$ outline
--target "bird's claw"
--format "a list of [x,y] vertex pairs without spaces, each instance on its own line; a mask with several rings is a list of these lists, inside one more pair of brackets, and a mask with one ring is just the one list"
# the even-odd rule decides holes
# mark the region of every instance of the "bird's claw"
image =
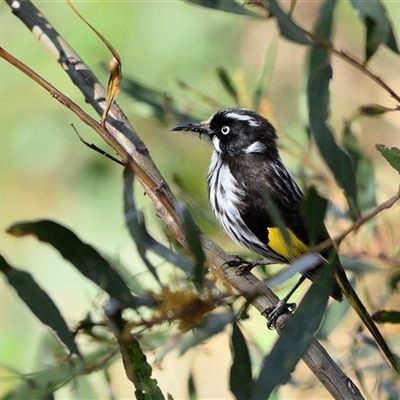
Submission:
[[287,303],[287,299],[282,299],[277,302],[275,306],[266,308],[262,313],[267,319],[268,320],[267,325],[268,329],[274,329],[276,326],[277,321],[279,317],[285,314],[290,314],[294,312],[296,308],[296,303]]
[[234,255],[232,259],[227,261],[226,264],[230,267],[235,267],[236,269],[236,274],[240,276],[241,275],[245,275],[249,273],[255,267],[259,265],[263,265],[263,261],[247,261],[236,255]]

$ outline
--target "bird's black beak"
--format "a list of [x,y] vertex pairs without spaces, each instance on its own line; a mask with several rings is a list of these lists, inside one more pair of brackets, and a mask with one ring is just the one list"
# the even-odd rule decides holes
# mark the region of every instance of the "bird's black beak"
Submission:
[[175,126],[171,128],[171,131],[181,131],[194,132],[199,133],[200,137],[204,134],[208,136],[208,137],[212,137],[212,131],[208,123],[209,122],[191,122],[189,123],[185,123],[178,125]]

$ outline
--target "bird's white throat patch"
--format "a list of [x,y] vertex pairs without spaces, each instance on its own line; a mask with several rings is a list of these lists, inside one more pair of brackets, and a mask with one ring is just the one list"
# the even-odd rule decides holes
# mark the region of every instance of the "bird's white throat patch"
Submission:
[[212,210],[222,226],[227,233],[236,243],[252,248],[256,248],[261,251],[268,252],[267,246],[260,241],[251,231],[244,222],[240,214],[238,206],[242,200],[244,193],[244,187],[240,185],[232,173],[228,165],[223,162],[219,154],[216,149],[213,154],[208,173],[208,182],[209,198]]
[[215,149],[218,153],[221,153],[220,142],[219,138],[216,136],[215,135],[212,139],[213,144]]
[[226,218],[230,221],[236,221],[241,219],[237,206],[242,195],[242,190],[239,186],[236,179],[232,174],[228,165],[223,164],[217,152],[214,152],[210,166],[208,175],[209,197],[212,209],[223,227],[231,235],[231,224],[227,223]]

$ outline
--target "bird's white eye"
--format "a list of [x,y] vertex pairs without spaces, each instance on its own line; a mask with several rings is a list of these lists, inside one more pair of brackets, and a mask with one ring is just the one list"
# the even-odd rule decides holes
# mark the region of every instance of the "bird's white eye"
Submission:
[[230,131],[230,127],[228,126],[224,126],[221,128],[221,132],[223,135],[227,135]]

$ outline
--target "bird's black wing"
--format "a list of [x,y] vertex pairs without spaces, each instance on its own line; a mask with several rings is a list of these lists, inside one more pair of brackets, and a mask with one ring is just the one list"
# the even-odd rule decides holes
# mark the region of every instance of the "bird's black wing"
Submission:
[[[230,164],[231,172],[243,186],[244,197],[240,209],[240,213],[244,222],[262,243],[269,244],[268,228],[277,227],[266,200],[266,192],[267,190],[274,204],[279,211],[286,226],[299,239],[308,247],[310,238],[308,224],[301,210],[301,206],[304,196],[290,174],[280,160],[272,162],[265,160],[262,154],[255,153],[235,157]],[[311,280],[315,278],[322,264],[305,272],[304,275]],[[341,300],[342,296],[341,291],[336,283],[331,294],[333,298]],[[329,235],[324,225],[318,237],[318,242],[326,241]],[[324,258],[328,259],[330,251],[326,250],[321,253]]]
[[276,227],[276,223],[267,203],[266,197],[268,193],[273,203],[280,212],[285,224],[304,244],[308,244],[309,240],[307,225],[301,211],[301,203],[303,199],[303,195],[289,173],[280,161],[272,163],[265,160],[263,154],[255,153],[236,157],[231,161],[230,166],[231,172],[242,186],[244,196],[240,211],[242,219],[253,233],[264,243],[268,244],[268,236],[267,227]]

